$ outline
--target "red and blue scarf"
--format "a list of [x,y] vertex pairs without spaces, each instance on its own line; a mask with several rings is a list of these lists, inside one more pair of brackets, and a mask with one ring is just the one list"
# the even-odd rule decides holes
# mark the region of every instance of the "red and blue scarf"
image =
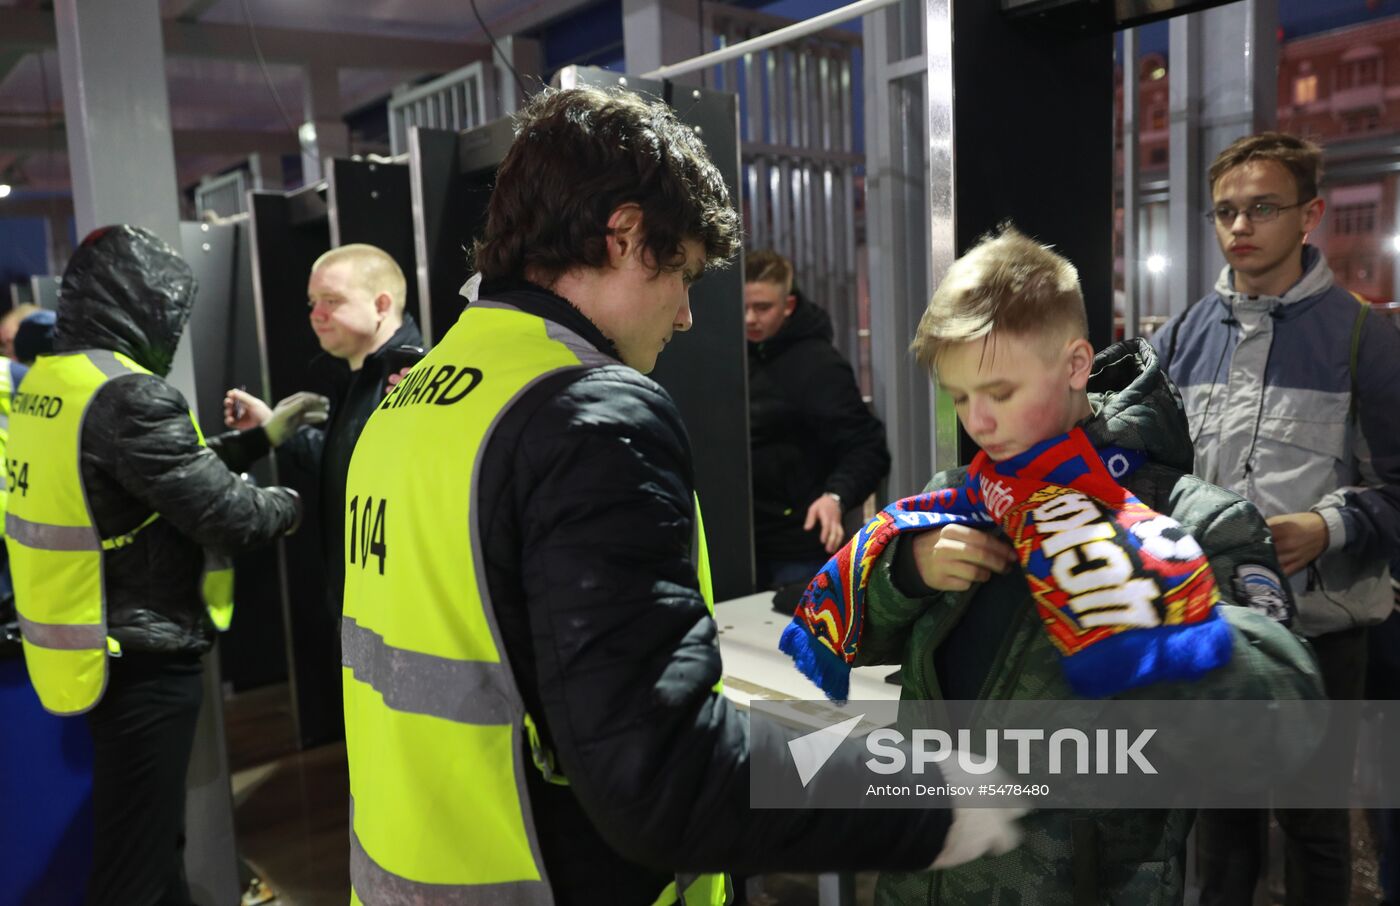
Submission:
[[1118,483],[1146,460],[1144,453],[1111,447],[1096,450],[1080,428],[998,463],[979,452],[963,485],[901,499],[885,508],[832,557],[807,587],[792,623],[784,630],[779,647],[828,697],[842,702],[848,697],[850,668],[859,650],[869,581],[881,553],[896,536],[958,523],[1002,529],[1014,547],[1047,635],[1060,654],[1065,677],[1076,694],[1097,699],[1156,682],[1192,680],[1230,661],[1232,646],[1230,630],[1215,608],[1220,598],[1210,565],[1197,542],[1174,520],[1147,507]]

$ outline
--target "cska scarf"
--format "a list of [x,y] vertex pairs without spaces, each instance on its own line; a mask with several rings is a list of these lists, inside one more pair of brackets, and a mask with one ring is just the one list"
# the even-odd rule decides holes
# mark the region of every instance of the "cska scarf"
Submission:
[[1117,482],[1145,461],[1143,453],[1116,448],[1095,449],[1080,428],[998,463],[980,452],[972,462],[964,485],[900,499],[883,510],[832,557],[807,587],[792,623],[784,630],[779,647],[830,698],[844,702],[849,692],[849,672],[859,649],[868,583],[881,553],[896,536],[957,523],[1003,529],[1015,551],[1046,632],[1059,653],[1065,677],[1076,694],[1097,699],[1156,682],[1192,680],[1228,662],[1233,648],[1229,627],[1216,611],[1219,595],[1209,563],[1199,545],[1175,520],[1151,510]]

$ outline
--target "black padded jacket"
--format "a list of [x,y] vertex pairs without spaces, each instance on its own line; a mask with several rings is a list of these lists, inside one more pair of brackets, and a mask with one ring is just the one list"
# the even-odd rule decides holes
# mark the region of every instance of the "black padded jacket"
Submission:
[[860,506],[889,472],[890,460],[883,425],[863,400],[852,367],[833,345],[833,328],[827,313],[798,294],[797,307],[776,335],[765,342],[748,344],[750,420],[755,543],[759,560],[824,560],[828,556],[816,530],[803,529],[808,507],[826,491],[840,495],[843,511]]
[[[316,480],[319,539],[327,605],[331,614],[338,620],[343,609],[345,484],[354,448],[370,415],[383,398],[393,363],[387,353],[401,346],[424,346],[424,340],[413,318],[405,312],[402,324],[387,341],[365,358],[360,370],[350,371],[345,361],[323,354],[315,358],[309,370],[317,373],[318,383],[328,384],[330,402],[329,419],[322,427],[303,426],[280,450]],[[249,450],[265,442],[265,430],[245,432]]]
[[128,651],[197,655],[211,647],[215,630],[206,613],[200,593],[205,548],[231,555],[262,545],[289,531],[298,519],[299,503],[295,493],[283,488],[255,489],[230,469],[240,470],[252,459],[237,438],[214,438],[202,447],[185,397],[165,380],[197,293],[189,266],[164,243],[145,230],[122,226],[95,231],[74,254],[62,280],[54,353],[95,349],[121,352],[153,373],[121,376],[105,384],[89,404],[81,439],[81,476],[98,529],[104,539],[133,531],[155,511],[160,518],[138,532],[130,545],[103,553],[109,634]]

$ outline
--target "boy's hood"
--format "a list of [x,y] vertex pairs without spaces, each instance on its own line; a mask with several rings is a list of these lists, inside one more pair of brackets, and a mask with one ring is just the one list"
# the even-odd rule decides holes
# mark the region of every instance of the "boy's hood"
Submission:
[[1146,452],[1153,461],[1186,472],[1192,471],[1194,456],[1189,429],[1180,394],[1161,369],[1155,351],[1145,339],[1136,338],[1112,344],[1097,354],[1087,389],[1094,414],[1081,425],[1095,446],[1112,445]]

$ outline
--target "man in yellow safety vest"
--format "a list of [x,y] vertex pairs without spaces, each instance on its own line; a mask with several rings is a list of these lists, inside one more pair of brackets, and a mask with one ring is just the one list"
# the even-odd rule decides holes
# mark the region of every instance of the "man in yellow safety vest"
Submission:
[[182,394],[164,380],[194,302],[196,286],[189,266],[162,240],[140,227],[116,226],[93,231],[74,252],[62,278],[54,354],[40,356],[11,400],[8,454],[9,488],[6,533],[27,670],[43,707],[59,715],[86,714],[94,745],[93,808],[95,831],[87,904],[190,903],[183,867],[184,785],[202,696],[201,657],[232,618],[232,556],[294,530],[301,514],[297,494],[285,488],[256,489],[236,476],[247,458],[233,444],[204,439]]
[[499,169],[475,263],[483,278],[479,298],[371,415],[352,458],[345,495],[344,697],[352,802],[352,903],[719,904],[728,896],[723,872],[929,866],[942,851],[954,862],[1013,845],[1013,818],[997,818],[955,858],[951,811],[755,811],[751,809],[749,720],[719,690],[721,667],[688,436],[669,394],[647,377],[667,341],[690,327],[689,286],[737,251],[739,224],[724,183],[697,136],[664,106],[621,91],[575,89],[538,94],[518,116],[516,140]]

